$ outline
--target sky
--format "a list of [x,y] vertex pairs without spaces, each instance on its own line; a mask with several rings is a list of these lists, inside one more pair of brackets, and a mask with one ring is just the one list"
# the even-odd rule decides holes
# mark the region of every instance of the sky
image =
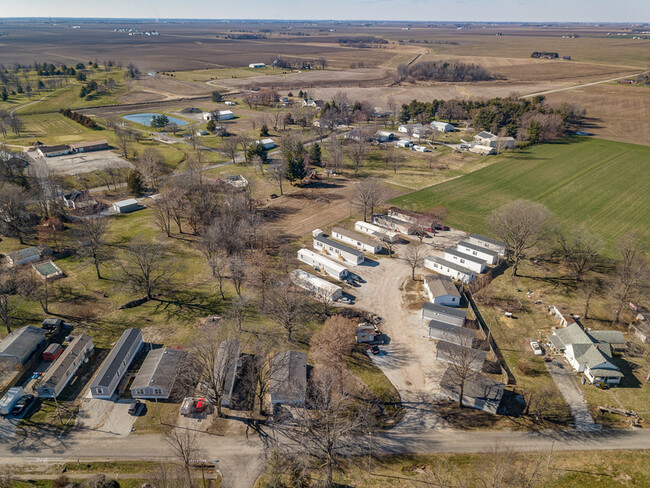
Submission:
[[93,17],[116,18],[184,18],[209,19],[301,19],[366,20],[456,21],[515,21],[538,22],[630,22],[641,23],[650,22],[650,0],[315,0],[184,0],[0,0],[0,17]]

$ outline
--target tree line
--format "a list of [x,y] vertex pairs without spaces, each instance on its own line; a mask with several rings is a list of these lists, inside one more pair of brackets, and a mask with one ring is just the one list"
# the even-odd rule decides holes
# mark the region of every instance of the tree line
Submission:
[[395,78],[396,82],[411,81],[409,82],[422,81],[459,82],[488,81],[494,79],[494,76],[482,66],[471,63],[465,63],[457,61],[421,61],[411,65],[399,64]]
[[93,119],[78,112],[73,111],[69,109],[60,109],[59,113],[68,118],[88,128],[93,129],[99,129],[101,128]]

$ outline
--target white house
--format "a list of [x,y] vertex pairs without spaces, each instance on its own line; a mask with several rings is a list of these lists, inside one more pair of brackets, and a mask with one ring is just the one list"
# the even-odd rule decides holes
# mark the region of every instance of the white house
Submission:
[[178,349],[164,347],[157,349],[151,350],[147,355],[130,387],[131,395],[133,398],[156,399],[168,399],[170,395],[177,377],[180,368],[185,358],[185,352]]
[[486,261],[477,257],[472,256],[464,253],[455,249],[446,249],[444,257],[448,261],[456,263],[478,273],[484,272],[486,268]]
[[508,149],[515,147],[515,141],[513,137],[501,137],[485,131],[482,131],[474,136],[474,140],[481,145],[495,148]]
[[449,324],[461,327],[464,325],[466,317],[466,311],[442,305],[425,302],[422,307],[422,319],[435,320]]
[[429,302],[452,307],[456,307],[460,306],[460,294],[454,284],[448,276],[441,275],[435,274],[437,275],[426,275],[424,281],[424,287],[429,297]]
[[87,359],[95,348],[91,337],[85,334],[80,334],[75,337],[45,373],[41,378],[36,387],[37,395],[42,398],[57,398],[65,387],[73,377],[76,372]]
[[303,248],[298,251],[297,256],[300,261],[309,265],[314,269],[340,280],[346,277],[350,271],[343,265],[330,259],[323,255],[309,249]]
[[431,128],[440,132],[450,132],[454,131],[454,127],[452,124],[445,122],[437,121],[433,121],[429,124]]
[[249,63],[249,68],[255,68],[255,69],[259,68],[263,68],[266,66],[265,63],[251,63],[250,65]]
[[465,254],[477,257],[486,261],[490,265],[496,265],[498,261],[499,255],[497,251],[490,250],[478,245],[466,241],[462,241],[457,244],[457,250]]
[[129,199],[113,203],[112,208],[119,213],[129,213],[140,209],[141,207],[136,199]]
[[507,248],[507,244],[501,241],[488,237],[473,233],[469,237],[466,242],[480,246],[498,252],[499,255],[505,255]]
[[376,254],[382,250],[383,246],[380,241],[366,237],[340,227],[333,227],[331,233],[331,237],[335,239],[364,251],[374,254]]
[[372,223],[361,221],[357,221],[355,224],[355,230],[373,236],[377,238],[386,240],[391,243],[396,242],[400,240],[400,233],[389,230],[379,226]]
[[266,139],[257,140],[256,143],[261,145],[267,150],[273,149],[275,146],[273,139],[269,138],[264,138]]
[[335,301],[342,297],[343,291],[341,287],[314,275],[298,269],[297,269],[289,273],[294,284],[302,288],[323,298]]
[[364,261],[364,253],[345,245],[324,237],[320,234],[313,237],[313,245],[314,249],[341,261],[348,264],[357,265]]
[[324,105],[324,104],[323,100],[308,98],[310,99],[307,99],[303,100],[302,105],[304,107],[316,108],[321,109]]
[[464,283],[471,283],[476,277],[476,273],[469,269],[456,263],[434,256],[429,256],[425,258],[424,267],[436,272],[460,281]]
[[113,348],[90,384],[91,395],[95,398],[109,399],[112,397],[129,366],[139,351],[143,343],[142,336],[140,330],[135,328],[130,328],[125,330]]

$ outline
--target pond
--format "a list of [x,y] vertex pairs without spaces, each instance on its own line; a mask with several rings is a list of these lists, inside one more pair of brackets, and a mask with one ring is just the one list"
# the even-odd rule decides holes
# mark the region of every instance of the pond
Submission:
[[[144,125],[151,126],[152,118],[162,114],[152,113],[136,113],[123,116],[123,119],[134,122]],[[170,123],[174,123],[178,126],[186,125],[189,123],[177,118],[166,115]]]

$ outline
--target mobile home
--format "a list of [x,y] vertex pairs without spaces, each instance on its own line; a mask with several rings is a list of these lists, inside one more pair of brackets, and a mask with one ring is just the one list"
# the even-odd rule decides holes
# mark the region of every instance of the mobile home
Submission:
[[335,239],[350,245],[364,251],[376,254],[383,249],[382,243],[380,241],[366,237],[340,227],[332,228],[331,236]]
[[424,267],[431,270],[465,283],[470,283],[477,277],[475,272],[454,262],[449,261],[435,256],[428,256],[424,262]]
[[505,255],[507,248],[507,244],[501,241],[484,236],[476,234],[471,234],[467,240],[467,242],[498,252],[499,255]]
[[486,267],[486,261],[477,257],[472,256],[459,251],[455,249],[446,249],[444,256],[446,260],[459,264],[477,273],[481,273],[485,271]]
[[320,234],[313,237],[313,245],[314,249],[341,261],[348,264],[357,265],[364,261],[364,253],[345,245],[324,237]]
[[379,226],[372,223],[361,221],[357,221],[355,224],[355,230],[375,237],[381,240],[384,240],[393,243],[400,241],[400,234],[397,232],[391,231]]
[[330,259],[323,255],[308,249],[304,248],[298,251],[297,255],[299,260],[313,267],[314,269],[327,274],[339,280],[345,278],[349,272],[347,268],[343,265]]
[[457,246],[457,250],[467,255],[470,255],[486,261],[490,265],[496,265],[498,261],[499,255],[498,251],[491,250],[481,246],[465,241],[461,241]]

